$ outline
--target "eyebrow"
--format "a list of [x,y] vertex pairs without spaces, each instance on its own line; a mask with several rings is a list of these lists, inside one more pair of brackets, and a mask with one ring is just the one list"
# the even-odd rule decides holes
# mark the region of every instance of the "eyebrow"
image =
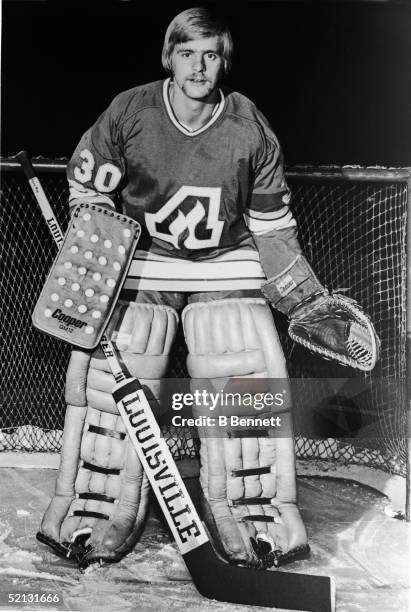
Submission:
[[[177,53],[189,52],[194,53],[197,51],[193,49],[188,47],[180,47],[177,51]],[[206,53],[213,53],[217,55],[220,55],[219,51],[212,49],[207,49],[205,50],[201,50],[201,52]]]

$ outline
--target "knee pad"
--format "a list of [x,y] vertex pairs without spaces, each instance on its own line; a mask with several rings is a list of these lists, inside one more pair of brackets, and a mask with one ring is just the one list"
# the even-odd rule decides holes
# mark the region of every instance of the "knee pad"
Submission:
[[[43,518],[38,539],[50,545],[59,553],[69,558],[75,558],[82,568],[95,561],[117,561],[133,548],[141,533],[147,508],[149,484],[130,440],[111,394],[115,382],[101,349],[97,349],[93,354],[73,350],[66,377],[66,397],[67,405],[60,465],[54,496]],[[168,364],[168,357],[177,326],[177,315],[173,309],[165,306],[146,304],[119,304],[112,318],[107,332],[117,347],[120,357],[132,376],[138,378],[155,404],[159,393],[159,379],[165,374]]]
[[187,365],[190,376],[209,378],[236,376],[255,376],[263,378],[286,378],[287,374],[284,356],[270,310],[265,301],[260,298],[243,298],[212,301],[191,304],[184,309],[182,319],[189,354],[187,360]]
[[[251,429],[228,429],[214,438],[211,429],[199,428],[200,442],[200,481],[204,499],[204,516],[216,546],[230,561],[260,567],[269,567],[308,553],[307,535],[296,504],[295,460],[290,408],[289,404],[274,414],[281,414],[282,429],[287,437],[279,437],[271,430]],[[184,311],[182,319],[189,353],[187,363],[190,376],[209,380],[218,391],[221,387],[220,382],[228,378],[287,378],[285,360],[269,307],[262,298],[234,299],[190,304]],[[253,412],[254,417],[269,415]]]
[[[167,371],[171,347],[175,337],[178,323],[177,311],[166,305],[130,303],[119,303],[107,328],[107,333],[118,350],[122,363],[132,376],[138,378],[155,413],[159,411],[159,403],[161,379]],[[87,400],[89,405],[98,409],[102,408],[113,413],[117,414],[117,409],[111,394],[112,389],[115,383],[109,367],[102,351],[99,347],[93,354],[90,363],[87,380]]]

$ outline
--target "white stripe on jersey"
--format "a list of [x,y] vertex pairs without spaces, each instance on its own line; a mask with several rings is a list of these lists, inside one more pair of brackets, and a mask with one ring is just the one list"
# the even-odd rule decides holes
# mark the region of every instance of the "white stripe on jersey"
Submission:
[[157,255],[137,250],[129,270],[124,289],[133,290],[184,291],[215,291],[231,289],[259,289],[266,278],[262,269],[257,251],[249,249],[238,249],[212,259],[197,261],[189,261],[176,258]]
[[289,206],[283,206],[277,209],[267,212],[262,212],[252,209],[247,209],[246,214],[250,217],[254,219],[258,219],[269,220],[279,219],[283,217],[287,214],[290,209]]
[[[259,262],[260,258],[257,250],[247,247],[249,248],[242,247],[244,248],[228,251],[215,257],[204,260],[198,260],[207,263],[218,262],[250,260],[252,261]],[[155,253],[137,249],[133,259],[148,261],[163,262],[174,262],[178,264],[193,266],[194,261],[175,257],[171,255],[162,255]]]
[[73,180],[69,179],[68,181],[69,185],[69,206],[73,207],[81,202],[85,201],[85,202],[98,204],[100,203],[104,204],[108,204],[115,209],[115,206],[113,202],[109,197],[91,189],[86,188],[79,183]]
[[246,213],[244,214],[244,218],[247,225],[250,231],[257,235],[261,235],[269,232],[273,230],[279,230],[291,227],[296,226],[296,222],[290,210],[288,212],[278,219],[256,219],[251,217]]
[[183,284],[182,280],[174,279],[164,280],[160,281],[156,279],[127,279],[124,285],[125,290],[165,291],[182,292],[202,292],[251,289],[255,289],[259,290],[265,277],[262,279],[236,279],[232,278],[218,281],[209,279],[195,280],[185,280]]

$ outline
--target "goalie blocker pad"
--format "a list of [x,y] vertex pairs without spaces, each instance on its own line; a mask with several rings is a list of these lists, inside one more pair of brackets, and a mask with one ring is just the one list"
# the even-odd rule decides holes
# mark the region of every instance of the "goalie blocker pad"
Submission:
[[75,210],[60,250],[48,276],[33,313],[33,324],[39,330],[83,349],[92,349],[96,348],[104,332],[107,322],[111,316],[138,242],[141,230],[139,223],[126,216],[94,204],[81,203]]

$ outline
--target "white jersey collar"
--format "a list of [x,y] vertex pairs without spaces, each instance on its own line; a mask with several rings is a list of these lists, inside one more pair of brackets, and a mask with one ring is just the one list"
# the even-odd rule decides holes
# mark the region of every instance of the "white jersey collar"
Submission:
[[207,123],[199,129],[192,131],[179,122],[175,115],[170,102],[169,95],[169,86],[172,78],[167,78],[163,84],[163,98],[167,113],[170,119],[177,129],[185,135],[188,136],[195,136],[207,130],[220,116],[223,110],[225,102],[225,98],[221,89],[219,90],[220,96],[220,102],[216,106],[211,117]]

